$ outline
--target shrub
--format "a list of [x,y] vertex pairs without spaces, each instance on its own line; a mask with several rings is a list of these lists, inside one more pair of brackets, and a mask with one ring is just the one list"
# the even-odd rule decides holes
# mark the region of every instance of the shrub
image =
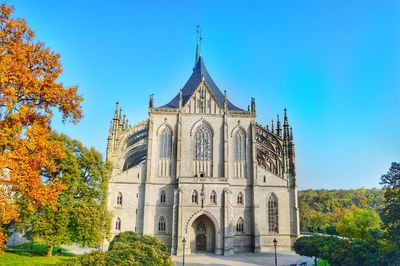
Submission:
[[104,266],[102,265],[111,266],[137,266],[141,265],[152,266],[171,266],[173,265],[164,242],[154,237],[137,234],[133,232],[124,232],[115,236],[111,243],[107,252],[98,251],[83,255],[68,263],[69,266]]

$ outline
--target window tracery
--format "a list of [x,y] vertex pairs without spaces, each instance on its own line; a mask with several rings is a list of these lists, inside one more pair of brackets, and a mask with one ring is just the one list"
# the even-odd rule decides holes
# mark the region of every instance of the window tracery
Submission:
[[195,142],[195,152],[194,156],[196,160],[211,160],[212,158],[212,135],[210,130],[203,122],[196,130],[194,142]]
[[235,135],[234,140],[235,145],[234,149],[235,153],[235,160],[245,160],[245,148],[246,140],[244,132],[243,132],[240,130],[238,130]]
[[167,128],[165,128],[162,132],[160,136],[160,158],[169,158],[171,154],[171,133],[169,129]]
[[158,223],[158,231],[161,232],[165,232],[166,230],[166,222],[164,216],[161,216]]
[[160,194],[160,201],[161,203],[165,203],[166,201],[166,193],[163,189]]
[[268,228],[269,232],[273,232],[278,233],[278,205],[277,198],[274,193],[269,196],[268,203]]
[[115,230],[121,230],[121,219],[118,217],[117,217],[115,225]]
[[236,232],[241,233],[243,233],[244,229],[244,221],[242,217],[240,217],[237,222],[236,228]]
[[117,198],[117,205],[122,206],[122,203],[123,197],[121,192],[119,192]]

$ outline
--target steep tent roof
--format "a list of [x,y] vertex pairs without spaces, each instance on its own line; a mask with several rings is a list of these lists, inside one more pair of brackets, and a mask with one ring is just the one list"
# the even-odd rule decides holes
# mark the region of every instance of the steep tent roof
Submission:
[[[202,57],[200,56],[197,61],[192,74],[182,89],[182,101],[183,99],[182,105],[184,106],[190,98],[201,82],[203,75],[206,82],[210,88],[214,96],[221,106],[224,106],[224,95],[219,89],[209,74],[204,64]],[[160,107],[161,108],[178,108],[179,104],[179,92],[169,103]],[[228,100],[227,105],[228,110],[233,110],[244,111],[234,105]]]

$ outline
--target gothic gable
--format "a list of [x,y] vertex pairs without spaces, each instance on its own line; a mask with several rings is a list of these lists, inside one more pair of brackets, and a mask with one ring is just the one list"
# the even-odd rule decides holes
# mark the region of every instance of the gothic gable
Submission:
[[213,93],[210,89],[208,85],[205,81],[202,81],[194,92],[188,100],[183,108],[183,113],[210,114],[223,114],[223,108],[220,104],[216,99]]

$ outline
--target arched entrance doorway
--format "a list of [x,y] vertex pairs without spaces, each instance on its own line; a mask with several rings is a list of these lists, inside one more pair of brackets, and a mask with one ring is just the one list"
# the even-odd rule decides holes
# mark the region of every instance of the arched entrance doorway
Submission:
[[191,253],[206,252],[215,252],[215,227],[213,223],[209,217],[203,214],[195,219],[192,224],[191,228],[190,237],[190,245]]

